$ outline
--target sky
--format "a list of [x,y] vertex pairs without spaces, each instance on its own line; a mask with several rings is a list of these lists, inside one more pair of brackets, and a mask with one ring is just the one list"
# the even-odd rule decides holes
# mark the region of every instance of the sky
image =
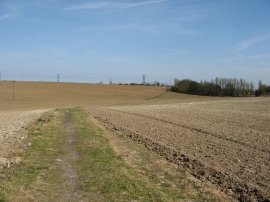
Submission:
[[61,81],[82,82],[107,82],[111,80],[115,82],[142,82],[142,75],[145,75],[147,83],[157,81],[171,84],[175,78],[182,79],[189,78],[197,81],[204,80],[209,80],[216,77],[241,78],[258,83],[259,79],[270,85],[270,0],[111,0],[4,0],[0,0],[0,68],[2,80],[17,80],[56,81],[59,72]]

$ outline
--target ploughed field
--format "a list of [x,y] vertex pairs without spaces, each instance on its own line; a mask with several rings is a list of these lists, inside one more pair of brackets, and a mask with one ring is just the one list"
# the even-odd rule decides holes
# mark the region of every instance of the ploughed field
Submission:
[[241,200],[256,200],[261,201],[270,199],[270,98],[259,99],[255,98],[248,98],[246,99],[240,99],[221,101],[211,101],[205,102],[158,105],[134,106],[117,106],[109,107],[89,108],[89,112],[108,126],[126,135],[138,143],[143,144],[149,149],[163,156],[170,161],[175,163],[182,167],[195,176],[204,180],[206,179],[217,185],[226,193]]
[[11,160],[7,160],[6,157],[10,155],[10,153],[16,152],[15,151],[17,146],[19,146],[20,142],[25,138],[26,134],[19,132],[29,126],[29,124],[33,122],[39,118],[44,112],[49,111],[47,110],[32,110],[31,111],[27,111],[5,112],[0,112],[0,146],[1,144],[0,151],[0,167],[2,166],[6,166],[6,164]]
[[32,122],[38,119],[48,109],[79,106],[87,109],[89,113],[97,118],[107,126],[127,136],[133,140],[183,168],[196,177],[213,183],[226,193],[242,201],[256,200],[261,201],[270,201],[270,98],[265,97],[257,98],[229,98],[196,96],[167,92],[165,87],[105,85],[66,83],[29,82],[15,82],[14,101],[13,99],[12,82],[0,82],[0,168],[21,161],[17,158],[20,148],[20,142],[26,137],[27,133],[24,129]]

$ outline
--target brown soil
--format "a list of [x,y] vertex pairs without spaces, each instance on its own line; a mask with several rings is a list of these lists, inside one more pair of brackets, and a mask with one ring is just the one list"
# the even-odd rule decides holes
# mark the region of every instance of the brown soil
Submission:
[[81,107],[96,106],[127,105],[132,105],[137,104],[141,105],[173,103],[207,101],[224,99],[224,98],[204,96],[189,95],[167,92],[166,87],[150,86],[140,86],[118,85],[83,84],[81,83],[64,83],[42,82],[15,82],[15,101],[12,100],[12,82],[6,81],[0,81],[0,111],[16,111],[29,110],[44,109],[65,108],[81,106]]
[[0,151],[0,167],[9,167],[13,164],[18,164],[20,160],[20,154],[23,148],[22,142],[26,138],[27,134],[27,127],[35,121],[44,113],[49,110],[30,110],[32,111],[10,112],[0,112],[0,146],[1,144]]
[[15,82],[15,100],[12,99],[12,82],[0,82],[0,111],[10,111],[27,110],[49,108],[57,108],[98,105],[110,105],[129,104],[139,102],[144,102],[146,98],[155,96],[165,92],[167,88],[163,87],[137,86],[113,85],[81,84],[82,83],[61,83],[39,82]]
[[[134,169],[139,174],[146,172],[141,169],[142,164],[148,168],[151,172],[158,170],[160,178],[168,173],[173,174],[179,179],[183,179],[183,175],[186,182],[184,186],[186,190],[186,193],[192,192],[194,188],[190,188],[189,186],[194,183],[200,186],[200,191],[205,192],[210,192],[213,196],[213,201],[223,201],[221,202],[237,201],[231,197],[220,191],[216,186],[212,184],[207,182],[203,182],[199,179],[189,174],[191,173],[185,171],[182,166],[178,166],[172,161],[170,162],[160,156],[157,152],[152,152],[145,148],[143,144],[133,144],[133,139],[128,138],[123,131],[111,131],[89,113],[89,120],[102,130],[103,134],[108,140],[113,149],[118,155],[122,156],[126,163]],[[173,185],[172,187],[180,186],[173,181],[167,182]]]
[[[198,178],[204,179],[219,185],[220,189],[242,201],[270,201],[270,136],[270,101],[269,97],[259,98],[224,98],[184,95],[169,92],[163,87],[135,86],[103,85],[67,83],[25,82],[15,82],[15,101],[12,100],[12,87],[11,82],[0,82],[0,112],[9,113],[14,110],[17,114],[11,122],[11,128],[7,128],[5,122],[8,118],[0,115],[0,129],[5,128],[8,135],[4,135],[13,143],[23,137],[19,129],[13,131],[12,127],[20,125],[20,129],[28,124],[16,119],[19,115],[31,110],[81,106],[88,109],[90,113],[115,130],[123,131],[128,137],[161,155],[167,159],[181,166]],[[4,149],[0,147],[0,152],[12,148],[12,144]]]
[[220,189],[241,201],[269,201],[270,185],[270,143],[269,134],[270,128],[269,124],[270,120],[270,104],[269,99],[262,100],[254,99],[231,101],[219,101],[213,102],[163,105],[95,108],[88,111],[107,125],[116,130],[121,131],[133,140],[143,145],[147,148],[163,156],[168,160],[182,166],[192,174],[198,178],[208,180],[214,184],[219,185]]

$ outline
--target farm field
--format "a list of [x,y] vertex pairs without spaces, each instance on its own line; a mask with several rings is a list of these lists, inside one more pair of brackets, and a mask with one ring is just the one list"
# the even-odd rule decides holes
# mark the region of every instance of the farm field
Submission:
[[154,202],[270,202],[270,21],[270,0],[253,1],[175,0],[82,0],[78,1],[50,0],[0,0],[0,202]]
[[83,106],[81,107],[94,106],[129,105],[147,105],[155,103],[157,104],[187,102],[193,102],[213,100],[222,99],[220,98],[216,98],[179,94],[168,92],[166,92],[166,87],[140,86],[118,85],[85,84],[81,83],[70,83],[38,82],[15,82],[14,95],[15,98],[13,102],[13,91],[12,82],[8,81],[2,81],[0,84],[0,111],[13,111],[30,110],[55,108],[64,107]]
[[0,111],[7,111],[30,110],[77,106],[102,105],[115,105],[136,103],[144,101],[147,102],[145,99],[167,92],[165,87],[130,86],[124,85],[108,85],[94,84],[72,83],[35,82],[15,82],[14,93],[14,102],[13,99],[13,89],[12,82],[8,81],[2,81],[0,84]]
[[125,134],[136,142],[163,156],[168,160],[184,167],[191,173],[199,178],[208,180],[215,184],[219,185],[224,192],[241,200],[260,200],[269,199],[270,187],[270,124],[270,98],[248,98],[246,99],[237,99],[229,101],[189,102],[190,103],[159,105],[140,106],[100,107],[102,108],[89,109],[89,113],[97,118],[109,127],[110,127]]
[[211,191],[211,187],[197,180],[189,179],[185,172],[180,172],[177,166],[169,162],[152,152],[147,150],[141,146],[133,143],[129,139],[111,132],[107,130],[95,120],[89,118],[86,112],[79,108],[71,108],[67,109],[59,109],[51,111],[45,114],[34,124],[29,129],[28,137],[24,141],[27,145],[23,152],[19,153],[21,162],[16,161],[4,169],[0,169],[0,201],[101,201],[214,201],[231,201],[230,198],[222,193],[215,194]]
[[7,112],[0,112],[0,146],[1,144],[0,153],[0,167],[6,165],[4,164],[9,163],[6,159],[11,153],[16,151],[16,147],[18,147],[21,142],[26,137],[26,133],[20,131],[27,128],[29,124],[30,124],[37,120],[41,115],[47,111],[48,110],[31,110],[33,111]]
[[[250,98],[229,98],[196,96],[167,92],[165,87],[110,85],[70,83],[28,82],[15,82],[15,99],[12,101],[12,82],[0,82],[0,160],[3,166],[21,161],[15,157],[21,141],[27,137],[27,130],[30,124],[34,122],[46,112],[59,108],[65,108],[80,107],[87,111],[89,117],[96,119],[102,125],[113,131],[115,138],[120,134],[129,138],[134,145],[140,145],[170,162],[180,167],[203,182],[210,182],[220,190],[232,197],[241,201],[269,201],[270,185],[270,101],[270,97]],[[109,138],[114,139],[112,134]],[[52,129],[53,134],[56,129]]]

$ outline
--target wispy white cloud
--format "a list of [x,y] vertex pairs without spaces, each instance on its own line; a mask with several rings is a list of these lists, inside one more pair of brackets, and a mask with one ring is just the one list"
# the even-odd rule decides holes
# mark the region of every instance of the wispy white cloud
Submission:
[[18,16],[22,14],[22,7],[19,3],[12,1],[7,1],[2,4],[1,5],[0,7],[2,12],[0,14],[0,20],[7,20]]
[[177,49],[172,49],[170,50],[169,50],[167,54],[170,55],[181,55],[186,54],[189,52],[187,50]]
[[236,45],[238,46],[236,47],[237,51],[242,51],[247,49],[257,44],[265,41],[270,40],[270,37],[264,36],[260,36],[258,37],[259,36],[255,37],[242,41]]
[[167,52],[160,55],[160,58],[164,60],[171,59],[173,57],[180,57],[189,53],[189,51],[180,49],[171,49],[167,51]]
[[147,22],[130,22],[130,23],[102,25],[86,26],[85,25],[78,28],[78,31],[82,32],[103,31],[107,31],[107,30],[111,31],[132,32],[138,32],[150,34],[159,35],[171,34],[181,36],[198,36],[202,34],[199,31],[191,29],[185,26],[177,24],[178,23],[169,23],[163,22],[165,23]]
[[154,28],[152,27],[154,26],[150,26],[144,25],[140,23],[126,23],[128,24],[117,25],[105,27],[108,29],[113,30],[124,30],[128,31],[141,30],[147,32],[155,32]]
[[259,62],[264,61],[269,61],[270,59],[270,53],[262,53],[264,54],[248,55],[240,54],[236,54],[236,55],[231,57],[223,58],[220,60],[227,63],[228,62],[243,62],[250,61],[248,62],[252,61],[256,62],[261,61]]
[[90,9],[106,9],[104,8],[111,9],[124,9],[138,7],[150,5],[160,3],[168,1],[166,0],[151,0],[151,1],[133,2],[124,2],[118,3],[110,1],[97,2],[80,4],[69,7],[66,9],[73,10]]
[[7,14],[0,16],[0,20],[5,20],[9,18],[13,17],[13,15]]
[[270,54],[257,54],[259,55],[255,55],[249,56],[249,59],[268,59],[269,61],[270,57]]
[[172,23],[153,24],[139,23],[126,23],[128,24],[117,25],[105,27],[102,28],[112,30],[131,31],[137,31],[154,34],[158,35],[161,34],[171,33],[179,35],[188,36],[193,36],[198,35],[200,34],[196,31],[180,25]]
[[107,7],[112,6],[113,3],[111,2],[98,2],[94,3],[88,3],[76,5],[69,7],[66,9],[74,10],[89,9],[98,9]]

